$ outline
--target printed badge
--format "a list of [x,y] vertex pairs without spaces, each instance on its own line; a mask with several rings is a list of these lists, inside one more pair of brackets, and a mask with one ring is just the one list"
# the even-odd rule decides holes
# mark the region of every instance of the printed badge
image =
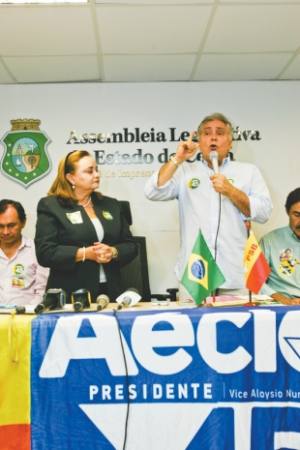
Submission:
[[113,220],[113,217],[109,211],[103,211],[102,214],[104,218],[104,219],[109,220]]
[[23,265],[19,263],[18,263],[12,267],[12,287],[23,288],[24,288],[25,284],[24,275],[25,269]]
[[76,211],[71,213],[66,213],[66,216],[71,223],[74,224],[82,224],[83,222],[82,216],[80,211]]
[[193,179],[188,180],[188,186],[190,189],[194,189],[198,188],[198,187],[200,184],[200,179],[196,178],[191,178]]
[[289,248],[287,248],[282,251],[279,256],[279,261],[280,263],[279,267],[279,271],[284,275],[291,275],[295,272],[296,266],[296,265],[300,264],[300,263],[299,259],[295,258],[293,254],[293,250]]

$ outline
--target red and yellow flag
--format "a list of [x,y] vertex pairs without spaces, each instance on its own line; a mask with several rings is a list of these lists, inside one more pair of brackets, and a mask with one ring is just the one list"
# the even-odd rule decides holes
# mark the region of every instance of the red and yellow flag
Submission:
[[1,450],[30,450],[30,360],[31,338],[31,323],[33,316],[17,316],[14,314],[4,314],[0,316],[0,358],[1,362],[0,369],[0,446]]
[[257,294],[268,277],[271,271],[267,261],[258,243],[254,234],[251,229],[247,242],[244,253],[245,279],[245,283],[247,288],[253,293]]

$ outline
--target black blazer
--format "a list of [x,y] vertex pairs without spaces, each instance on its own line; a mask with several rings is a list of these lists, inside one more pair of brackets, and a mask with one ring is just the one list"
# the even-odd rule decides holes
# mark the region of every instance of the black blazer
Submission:
[[[65,205],[57,196],[48,196],[39,201],[37,209],[37,219],[35,241],[38,262],[43,266],[51,268],[47,288],[61,288],[66,290],[69,302],[71,292],[84,287],[89,290],[94,301],[99,292],[99,264],[94,261],[76,262],[75,255],[79,247],[88,247],[99,240],[94,227],[84,208],[76,203]],[[92,197],[95,212],[103,227],[104,232],[103,243],[116,247],[118,251],[118,258],[107,264],[103,264],[104,271],[107,279],[108,293],[111,299],[115,299],[122,292],[120,267],[133,259],[137,253],[137,246],[133,239],[127,222],[123,214],[120,202],[112,198],[93,192]]]

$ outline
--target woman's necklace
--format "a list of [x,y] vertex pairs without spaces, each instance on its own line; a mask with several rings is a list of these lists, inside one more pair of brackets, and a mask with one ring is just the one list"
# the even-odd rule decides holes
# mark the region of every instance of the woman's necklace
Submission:
[[86,203],[80,205],[83,207],[84,208],[85,208],[90,204],[91,200],[91,196],[90,196]]

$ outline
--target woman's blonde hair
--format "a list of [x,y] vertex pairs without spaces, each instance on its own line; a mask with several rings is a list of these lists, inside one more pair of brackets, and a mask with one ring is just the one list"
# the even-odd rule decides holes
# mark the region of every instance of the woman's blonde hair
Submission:
[[76,150],[69,153],[59,162],[57,175],[55,179],[48,192],[49,196],[53,195],[62,198],[60,199],[71,200],[77,203],[77,199],[74,193],[71,183],[67,180],[66,175],[69,173],[74,173],[76,168],[76,164],[83,158],[87,156],[92,156],[89,152],[85,150]]

